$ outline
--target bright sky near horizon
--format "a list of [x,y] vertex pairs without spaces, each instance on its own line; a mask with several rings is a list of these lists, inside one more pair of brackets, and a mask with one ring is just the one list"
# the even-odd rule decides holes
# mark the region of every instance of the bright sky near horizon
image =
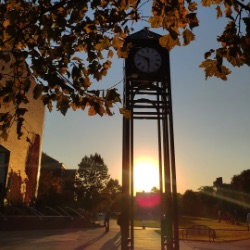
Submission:
[[[217,21],[215,17],[216,14],[214,8],[206,8],[202,12],[198,12],[200,20],[200,27],[193,29],[197,40],[188,46],[175,48],[170,53],[170,60],[172,89],[175,151],[177,178],[177,191],[183,193],[188,189],[196,190],[202,186],[211,186],[217,177],[222,177],[225,183],[229,183],[234,174],[239,174],[244,170],[250,168],[250,77],[249,67],[232,68],[232,73],[227,81],[223,81],[217,78],[210,78],[206,81],[203,70],[197,66],[203,61],[204,52],[217,47],[216,36],[220,34],[222,21]],[[68,169],[77,168],[82,158],[86,155],[97,153],[101,155],[107,165],[112,178],[118,179],[121,184],[122,164],[122,117],[119,113],[118,106],[114,109],[115,115],[111,117],[88,116],[86,111],[70,111],[65,117],[56,111],[46,113],[45,127],[43,141],[43,151],[57,160],[65,164]],[[149,157],[153,160],[157,157],[157,137],[155,124],[147,120],[136,123],[135,134],[135,158]],[[101,82],[94,84],[93,89],[104,89],[112,87],[116,84],[122,98],[123,84],[123,69],[124,61],[115,59],[107,77]],[[149,171],[141,170],[141,175],[144,179],[151,175]],[[143,22],[136,26],[135,32],[143,28],[147,23]],[[162,30],[151,30],[158,33]],[[138,191],[142,191],[138,186]]]

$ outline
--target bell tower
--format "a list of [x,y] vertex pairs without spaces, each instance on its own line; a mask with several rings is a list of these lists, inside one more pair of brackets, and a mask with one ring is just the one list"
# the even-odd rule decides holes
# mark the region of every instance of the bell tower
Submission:
[[121,250],[134,249],[134,169],[134,125],[137,120],[143,120],[146,124],[148,120],[155,121],[157,126],[157,130],[159,173],[159,182],[161,201],[161,250],[165,249],[170,250],[179,250],[178,223],[176,177],[174,143],[172,105],[169,52],[159,44],[160,35],[146,29],[142,29],[128,37],[126,41],[130,46],[129,54],[125,61],[125,75],[123,97],[124,103],[124,107],[131,112],[131,119],[123,118],[123,147],[122,166],[123,208],[122,212],[123,220],[123,225],[121,233]]

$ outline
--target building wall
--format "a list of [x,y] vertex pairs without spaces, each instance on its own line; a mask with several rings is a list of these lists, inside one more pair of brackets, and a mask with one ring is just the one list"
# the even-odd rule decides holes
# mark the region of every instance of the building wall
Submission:
[[74,205],[74,187],[77,169],[66,169],[66,166],[45,153],[42,153],[41,167],[38,192],[37,205],[38,207],[51,206],[66,205],[70,205],[68,206]]
[[48,155],[44,153],[42,153],[41,167],[39,185],[38,194],[38,198],[40,205],[59,205],[60,202],[61,204],[62,192],[63,177],[65,170],[65,166],[61,163]]
[[[17,133],[17,123],[14,122],[8,132],[8,136],[7,140],[0,138],[0,145],[10,151],[10,155],[7,169],[7,177],[5,182],[4,199],[5,203],[19,204],[21,202],[30,203],[35,198],[37,190],[37,185],[39,176],[41,157],[43,132],[45,109],[42,100],[34,100],[33,97],[32,91],[36,83],[35,83],[34,79],[30,78],[32,87],[27,95],[29,102],[27,105],[21,105],[29,111],[23,115],[24,120],[22,129],[23,135],[19,139]],[[14,60],[13,58],[7,63],[0,59],[0,64],[5,66],[0,67],[0,74],[3,76],[0,81],[0,88],[6,84],[6,81],[11,79],[11,70],[10,65]],[[0,111],[2,113],[8,111],[12,113],[14,110],[14,105],[11,103],[3,103],[1,98],[0,101],[1,106]],[[28,72],[25,70],[23,73],[23,78],[27,77]],[[27,68],[26,65],[23,66]]]

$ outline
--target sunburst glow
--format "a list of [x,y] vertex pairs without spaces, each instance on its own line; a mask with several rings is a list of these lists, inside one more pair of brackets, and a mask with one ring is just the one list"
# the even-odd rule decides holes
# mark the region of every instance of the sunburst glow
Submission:
[[144,191],[147,192],[151,191],[152,188],[155,187],[159,188],[159,173],[158,166],[157,162],[153,159],[145,157],[141,158],[137,158],[135,161],[134,168],[134,188],[135,192],[140,192]]

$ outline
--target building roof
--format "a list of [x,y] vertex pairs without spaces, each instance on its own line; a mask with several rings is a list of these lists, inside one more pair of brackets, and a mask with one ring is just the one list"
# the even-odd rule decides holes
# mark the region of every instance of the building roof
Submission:
[[45,153],[42,153],[41,164],[41,168],[45,168],[58,169],[65,169],[65,168],[64,164],[61,163]]

